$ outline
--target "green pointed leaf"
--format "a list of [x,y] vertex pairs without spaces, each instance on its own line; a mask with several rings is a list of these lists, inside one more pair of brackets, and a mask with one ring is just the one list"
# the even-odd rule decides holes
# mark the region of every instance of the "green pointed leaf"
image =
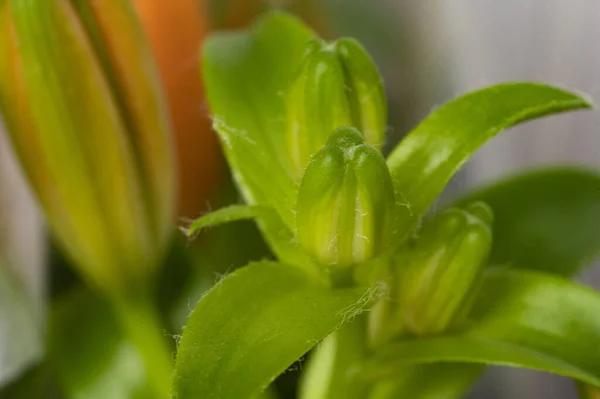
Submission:
[[257,22],[250,31],[217,34],[210,38],[205,45],[202,65],[207,95],[213,119],[213,126],[218,133],[235,179],[247,203],[274,209],[278,215],[266,215],[258,220],[258,224],[274,252],[283,262],[311,267],[313,262],[297,248],[293,239],[295,224],[294,212],[297,187],[292,177],[289,159],[285,154],[285,105],[282,93],[298,70],[304,45],[314,36],[302,23],[292,17],[279,13],[271,13]]
[[441,192],[449,180],[479,147],[502,130],[525,121],[551,114],[577,109],[590,108],[591,104],[581,97],[557,88],[533,83],[506,83],[469,93],[444,105],[429,116],[398,145],[388,158],[387,163],[391,170],[399,206],[403,210],[399,215],[400,236],[405,237],[417,224],[421,217]]
[[600,387],[600,352],[597,347],[600,340],[600,293],[557,276],[529,271],[504,271],[491,274],[485,281],[471,317],[472,326],[460,334],[427,339],[398,341],[382,348],[364,365],[365,373],[388,375],[400,370],[407,364],[420,364],[444,362],[465,362],[530,368],[571,377]]
[[518,268],[533,269],[569,276],[574,274],[583,267],[590,264],[600,249],[600,174],[578,168],[553,168],[528,173],[500,181],[466,196],[459,201],[463,204],[475,200],[485,201],[493,208],[496,221],[493,227],[494,240],[491,260],[493,264]]
[[214,121],[214,126],[219,135],[236,180],[247,202],[253,205],[261,205],[275,208],[284,222],[291,230],[294,225],[295,185],[290,173],[291,167],[285,155],[285,108],[282,93],[298,70],[302,48],[314,36],[302,23],[285,14],[273,13],[258,21],[251,30],[238,33],[218,34],[209,39],[204,48],[203,67],[207,95]]
[[108,304],[87,290],[72,291],[60,298],[53,308],[50,317],[47,364],[51,368],[67,398],[76,399],[102,399],[106,398],[117,399],[142,399],[155,398],[150,389],[145,374],[143,361],[135,346],[125,337],[117,320]]
[[374,290],[356,289],[332,290],[322,282],[314,279],[298,268],[273,262],[262,262],[247,266],[229,275],[211,289],[194,310],[185,328],[179,345],[173,384],[173,397],[177,399],[231,399],[250,398],[257,394],[296,360],[343,323],[362,311],[376,294]]

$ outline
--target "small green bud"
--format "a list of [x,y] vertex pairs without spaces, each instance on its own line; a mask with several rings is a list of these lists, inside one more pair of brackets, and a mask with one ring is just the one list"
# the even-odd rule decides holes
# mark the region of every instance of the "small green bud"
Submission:
[[385,139],[385,133],[387,126],[387,103],[382,78],[375,64],[370,56],[356,40],[348,38],[342,38],[334,44],[335,51],[339,58],[344,69],[353,123],[363,134],[367,143],[380,149]]
[[380,149],[384,139],[387,119],[387,106],[381,78],[375,65],[364,49],[355,41],[348,39],[341,39],[330,46],[319,40],[313,40],[307,44],[302,59],[299,73],[287,90],[286,97],[287,144],[292,171],[298,178],[303,175],[304,169],[313,154],[320,150],[333,130],[341,126],[354,126],[363,133],[366,143]]
[[363,137],[356,129],[349,127],[342,127],[335,130],[324,147],[314,156],[308,165],[299,190],[297,212],[297,229],[299,241],[305,250],[323,264],[339,266],[346,266],[364,262],[380,254],[390,242],[393,228],[394,195],[390,173],[383,157],[379,151],[365,143]]
[[463,209],[452,208],[441,213],[424,225],[412,248],[403,253],[396,259],[398,275],[398,285],[397,290],[399,309],[399,323],[406,330],[419,335],[440,333],[459,324],[468,312],[478,291],[492,245],[491,225],[493,221],[493,215],[490,207],[480,201],[469,205]]

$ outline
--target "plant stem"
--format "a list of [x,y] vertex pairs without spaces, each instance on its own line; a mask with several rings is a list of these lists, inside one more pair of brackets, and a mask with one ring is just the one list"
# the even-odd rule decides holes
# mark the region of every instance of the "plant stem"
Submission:
[[125,333],[140,352],[145,366],[147,380],[157,399],[167,399],[170,394],[170,380],[173,369],[172,350],[168,344],[160,318],[154,305],[150,295],[137,298],[123,298],[113,304]]
[[369,386],[363,383],[354,373],[352,369],[366,354],[365,319],[364,315],[360,315],[353,321],[343,326],[328,337],[309,361],[309,365],[302,382],[300,398],[305,399],[356,399],[366,397]]

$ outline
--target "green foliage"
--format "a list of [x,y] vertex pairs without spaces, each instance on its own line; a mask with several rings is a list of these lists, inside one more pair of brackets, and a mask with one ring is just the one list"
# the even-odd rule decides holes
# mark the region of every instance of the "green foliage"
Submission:
[[[418,399],[459,398],[489,364],[525,367],[566,375],[593,385],[600,385],[600,354],[589,350],[590,343],[600,342],[600,294],[555,275],[521,270],[529,268],[569,275],[596,254],[600,241],[593,219],[598,213],[600,177],[594,173],[563,169],[527,175],[477,192],[458,202],[465,211],[465,234],[429,234],[420,222],[451,177],[481,145],[504,129],[545,115],[591,107],[584,98],[561,89],[537,83],[505,83],[461,96],[433,112],[394,149],[386,161],[396,204],[387,214],[393,231],[387,250],[343,263],[339,257],[322,256],[340,240],[353,244],[366,237],[385,247],[381,237],[362,235],[345,219],[346,209],[360,210],[367,199],[377,197],[381,175],[349,161],[346,145],[334,155],[331,123],[350,124],[366,139],[369,133],[362,117],[336,118],[350,109],[350,115],[377,115],[373,124],[381,127],[383,105],[364,96],[367,80],[381,93],[375,67],[363,68],[366,53],[346,38],[324,47],[297,19],[275,12],[261,19],[248,31],[215,35],[206,45],[203,58],[205,82],[214,122],[235,178],[248,207],[236,206],[202,217],[188,230],[253,217],[281,263],[265,262],[253,264],[224,278],[200,301],[184,331],[178,353],[172,394],[178,398],[238,398],[255,396],[281,372],[333,331],[311,358],[302,385],[301,396],[308,399],[409,397]],[[429,291],[438,304],[430,314],[434,329],[404,328],[414,298]],[[422,290],[401,284],[410,265],[410,251],[426,253],[417,259],[437,277],[422,284]],[[304,179],[299,187],[298,165],[289,149],[290,139],[300,146],[298,131],[290,128],[299,125],[308,143],[301,163],[311,159],[301,172],[309,183],[306,196]],[[327,274],[335,268],[319,268],[317,263],[351,267],[342,281]],[[365,220],[378,226],[376,212],[354,212],[353,224]],[[491,265],[514,265],[513,271],[488,271],[485,261],[491,246]],[[372,340],[373,334],[395,319],[400,326]],[[419,291],[405,302],[394,297],[411,289]],[[491,207],[496,217],[492,233],[498,240],[490,244]],[[354,51],[337,52],[339,43],[352,43]],[[347,99],[337,90],[342,79],[346,81]],[[367,182],[357,191],[353,184],[364,177]],[[348,317],[369,308],[371,312],[356,318]],[[372,287],[360,288],[359,282],[372,281]],[[355,99],[367,98],[362,110]],[[344,145],[362,143],[350,137]],[[354,247],[347,244],[345,253],[353,253]],[[574,232],[574,237],[564,238],[565,231]],[[319,242],[318,250],[305,242]],[[316,74],[321,63],[326,74]]]
[[401,340],[382,347],[369,361],[363,364],[365,375],[383,375],[400,371],[405,365],[441,362],[467,362],[531,368],[572,377],[600,387],[600,371],[597,351],[590,350],[591,343],[600,342],[600,296],[597,292],[562,278],[537,272],[513,271],[500,271],[488,276],[477,299],[467,327],[462,331],[443,336],[413,340]]
[[65,394],[70,398],[90,398],[138,399],[157,398],[149,388],[141,355],[131,341],[127,338],[109,304],[87,290],[81,289],[66,294],[57,301],[50,316],[47,367],[51,368]]
[[592,107],[586,100],[576,95],[557,88],[535,83],[506,83],[469,93],[445,104],[431,114],[396,147],[389,156],[387,161],[391,171],[400,207],[405,209],[400,214],[399,228],[401,238],[411,232],[446,185],[450,179],[479,147],[502,130],[523,122],[550,114]]
[[[524,367],[563,375],[581,381],[582,395],[595,396],[600,376],[600,294],[568,280],[600,251],[600,175],[576,168],[546,169],[512,178],[471,193],[450,208],[423,220],[427,212],[454,174],[480,146],[506,128],[547,115],[592,107],[587,100],[565,90],[537,83],[505,83],[463,95],[434,111],[385,158],[381,151],[387,123],[387,106],[381,77],[369,54],[352,38],[325,43],[293,17],[272,12],[248,30],[218,34],[206,43],[202,59],[207,95],[215,127],[245,205],[233,205],[202,216],[184,231],[189,238],[206,228],[253,218],[278,261],[257,261],[228,274],[206,292],[192,312],[180,338],[171,388],[173,399],[233,399],[274,397],[270,383],[314,347],[299,390],[303,399],[459,398],[489,365]],[[168,393],[171,358],[160,319],[153,309],[152,275],[170,233],[172,162],[160,91],[144,62],[150,59],[134,25],[125,22],[134,15],[124,0],[102,13],[94,5],[16,0],[0,3],[0,20],[11,24],[15,37],[0,37],[0,99],[16,145],[56,235],[83,272],[112,302],[80,289],[58,299],[49,317],[47,357],[42,365],[10,390],[34,396],[51,369],[68,398],[161,398]],[[187,285],[185,298],[165,288],[160,295],[183,302],[211,285],[211,273],[222,267],[217,260]],[[120,23],[137,54],[126,54],[112,28]],[[237,266],[241,249],[233,240],[215,241],[233,253],[227,259]],[[178,322],[187,318],[185,303],[164,308]],[[93,162],[97,145],[113,163]],[[92,99],[78,114],[72,110],[82,96]],[[30,380],[33,391],[22,390]],[[210,252],[202,261],[213,263]]]
[[[466,195],[451,208],[424,218],[450,179],[478,148],[506,128],[551,114],[592,107],[582,96],[540,83],[504,83],[460,96],[432,112],[385,158],[383,153],[388,111],[383,82],[373,59],[358,42],[345,37],[327,44],[296,19],[282,13],[269,13],[246,31],[218,33],[205,44],[202,59],[206,93],[214,123],[235,180],[246,204],[229,206],[198,218],[184,231],[189,238],[206,228],[253,218],[278,261],[260,261],[230,272],[211,288],[214,273],[242,263],[244,229],[224,240],[207,241],[199,273],[178,245],[168,263],[188,263],[187,275],[165,273],[160,293],[165,315],[156,314],[153,282],[172,231],[175,173],[166,106],[142,29],[128,0],[101,7],[100,2],[0,0],[0,103],[12,143],[57,240],[90,285],[106,296],[102,299],[86,289],[73,290],[54,301],[48,320],[47,354],[43,362],[2,393],[18,397],[41,396],[48,378],[53,378],[66,398],[164,398],[170,391],[176,399],[274,398],[270,383],[314,347],[301,384],[300,396],[305,399],[459,398],[489,365],[525,367],[578,379],[583,397],[596,397],[600,383],[600,294],[568,280],[600,252],[600,175],[574,167],[543,170],[511,178]],[[0,313],[8,315],[13,352],[22,355],[23,367],[39,357],[39,330],[26,302],[0,264]],[[171,349],[163,327],[163,315],[176,324],[188,321],[180,338],[171,388]],[[204,294],[188,319],[189,302]],[[219,249],[231,252],[219,260],[213,256]]]
[[315,280],[298,267],[272,262],[262,262],[253,264],[232,273],[215,285],[200,302],[193,312],[184,330],[179,346],[173,385],[173,398],[211,398],[226,399],[249,398],[259,393],[278,375],[283,372],[296,360],[342,324],[359,314],[376,298],[376,291],[361,289],[348,289],[332,290],[321,281]]

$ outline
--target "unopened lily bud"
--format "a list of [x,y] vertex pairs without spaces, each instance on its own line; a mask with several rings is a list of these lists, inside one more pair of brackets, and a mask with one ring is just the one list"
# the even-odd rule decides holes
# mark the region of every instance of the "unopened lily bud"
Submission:
[[398,285],[397,285],[399,325],[409,332],[420,335],[441,333],[460,324],[468,312],[478,291],[492,245],[491,225],[493,221],[493,215],[490,207],[480,201],[463,208],[452,208],[441,213],[425,224],[417,237],[413,247],[401,254],[397,260]]
[[134,11],[127,0],[104,1],[62,0],[31,1],[27,0],[7,0],[0,4],[0,108],[7,124],[11,141],[55,235],[84,276],[105,290],[127,292],[133,282],[143,284],[153,273],[171,232],[174,212],[174,166],[170,128],[160,85],[151,54]]
[[334,43],[334,47],[344,69],[345,79],[353,123],[363,134],[366,142],[380,150],[385,138],[385,134],[387,126],[387,103],[382,78],[373,60],[363,47],[355,39],[343,38]]
[[393,230],[394,194],[390,174],[383,157],[379,151],[364,142],[362,135],[356,129],[349,127],[342,127],[335,130],[323,148],[314,156],[308,165],[299,190],[297,210],[297,231],[299,240],[303,248],[322,264],[341,267],[364,262],[380,254],[389,244]]
[[287,142],[292,170],[296,177],[301,177],[310,158],[314,154],[324,145],[331,131],[341,126],[354,126],[363,134],[366,143],[380,149],[385,136],[387,117],[387,106],[381,77],[373,61],[363,48],[355,40],[342,39],[329,45],[319,40],[312,41],[307,44],[301,63],[300,71],[286,92]]

